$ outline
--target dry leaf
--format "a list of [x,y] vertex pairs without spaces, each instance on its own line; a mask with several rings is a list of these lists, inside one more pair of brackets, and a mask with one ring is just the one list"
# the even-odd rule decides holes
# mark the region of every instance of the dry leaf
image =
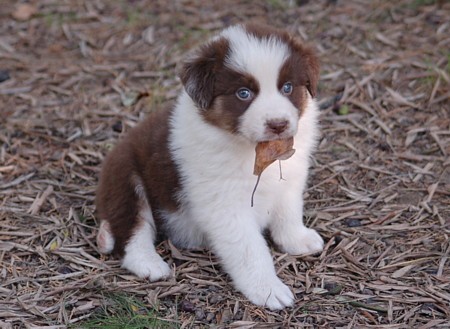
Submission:
[[271,164],[277,160],[285,160],[291,157],[295,153],[295,149],[293,149],[293,137],[288,139],[271,141],[263,142],[258,143],[255,149],[256,152],[254,168],[254,175],[258,176]]
[[145,42],[151,45],[154,44],[155,40],[155,27],[153,26],[148,26],[142,33],[142,37]]
[[268,166],[277,160],[286,160],[292,156],[295,152],[295,149],[293,149],[293,145],[294,141],[292,136],[291,138],[282,140],[269,141],[265,142],[260,142],[256,145],[255,152],[256,150],[254,169],[254,175],[258,176],[258,178],[252,193],[251,201],[251,205],[253,208],[254,201],[253,203],[255,193],[262,173]]
[[49,250],[53,251],[57,249],[59,245],[59,244],[56,238],[54,241],[52,241],[49,247]]
[[408,265],[406,266],[401,268],[395,271],[391,276],[393,278],[400,278],[402,277],[414,267],[416,265]]
[[32,15],[33,15],[37,12],[37,8],[35,6],[28,4],[21,4],[16,7],[16,9],[12,14],[13,18],[17,20],[25,21],[30,19]]
[[386,87],[386,89],[389,93],[393,99],[396,103],[409,106],[413,108],[418,108],[418,106],[416,104],[409,101],[404,97],[400,94],[392,89],[388,87]]

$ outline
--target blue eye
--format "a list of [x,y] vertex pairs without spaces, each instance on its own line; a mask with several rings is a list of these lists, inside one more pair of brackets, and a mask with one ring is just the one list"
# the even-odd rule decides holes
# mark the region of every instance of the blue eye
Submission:
[[286,95],[290,95],[292,93],[293,89],[292,83],[288,82],[284,84],[281,89],[283,94]]
[[236,92],[236,96],[241,100],[249,100],[251,98],[252,94],[252,93],[249,89],[245,88],[241,88]]

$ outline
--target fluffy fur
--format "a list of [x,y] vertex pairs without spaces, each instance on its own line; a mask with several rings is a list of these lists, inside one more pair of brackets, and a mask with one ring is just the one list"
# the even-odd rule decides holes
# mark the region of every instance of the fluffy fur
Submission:
[[[262,233],[264,229],[268,229],[274,242],[284,252],[294,255],[317,252],[323,249],[323,241],[316,231],[303,226],[303,192],[307,178],[310,154],[314,146],[317,134],[317,107],[314,99],[318,77],[318,60],[311,50],[284,32],[265,27],[250,25],[238,25],[227,29],[194,52],[182,65],[180,75],[184,88],[173,109],[156,111],[129,133],[109,155],[105,161],[96,198],[98,215],[101,221],[97,242],[101,253],[117,253],[122,259],[122,266],[140,277],[158,280],[171,275],[171,270],[156,252],[154,246],[157,233],[162,232],[176,245],[182,248],[209,247],[219,256],[225,270],[231,277],[236,287],[253,303],[277,310],[293,305],[294,297],[290,289],[277,277],[270,252]],[[253,174],[256,142],[293,137],[296,154],[281,163],[283,180],[277,164],[269,166],[263,173],[251,208],[251,194],[257,178]]]

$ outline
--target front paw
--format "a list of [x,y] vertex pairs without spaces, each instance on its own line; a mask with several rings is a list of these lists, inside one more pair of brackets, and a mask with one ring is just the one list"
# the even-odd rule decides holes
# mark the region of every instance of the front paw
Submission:
[[264,278],[262,282],[257,283],[257,281],[249,281],[244,289],[240,289],[243,293],[250,301],[256,305],[266,307],[272,310],[280,310],[286,307],[292,306],[294,302],[294,296],[290,289],[284,284],[283,284],[279,278],[275,276],[271,279]]
[[303,227],[297,231],[296,234],[287,234],[283,236],[277,241],[282,251],[291,255],[313,254],[322,251],[324,246],[324,242],[321,236],[313,229]]
[[134,255],[126,254],[122,262],[122,267],[128,270],[133,273],[137,276],[141,278],[146,278],[153,282],[162,280],[171,276],[172,272],[168,264],[161,259],[157,254],[152,257],[144,254],[138,255]]

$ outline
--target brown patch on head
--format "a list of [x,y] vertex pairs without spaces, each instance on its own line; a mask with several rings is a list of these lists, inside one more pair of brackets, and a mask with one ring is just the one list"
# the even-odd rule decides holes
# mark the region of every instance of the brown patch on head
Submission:
[[184,62],[179,73],[179,76],[188,94],[196,103],[201,109],[205,109],[210,106],[214,96],[215,77],[217,76],[218,71],[223,68],[225,58],[229,50],[228,40],[224,38],[220,38],[204,45],[197,50],[192,57]]
[[[279,79],[279,87],[280,89],[285,82],[292,82],[294,86],[304,86],[313,97],[315,97],[317,90],[317,85],[319,77],[319,61],[313,50],[309,47],[301,43],[302,42],[288,33],[288,32],[267,26],[263,25],[250,23],[245,26],[246,31],[258,38],[262,39],[276,37],[288,46],[291,52],[291,55],[281,69]],[[295,100],[291,97],[295,104],[302,103],[297,98],[302,96],[303,91],[298,91],[295,96]]]
[[279,90],[282,88],[285,83],[290,82],[293,86],[292,93],[287,96],[291,102],[298,110],[300,116],[307,104],[307,93],[309,92],[313,98],[316,92],[316,86],[317,82],[309,82],[312,81],[317,81],[317,77],[318,73],[314,73],[310,79],[308,72],[311,70],[305,62],[305,54],[308,54],[302,51],[301,53],[295,52],[291,53],[291,54],[283,65],[279,73],[277,85]]
[[236,95],[236,91],[240,88],[244,87],[248,89],[253,93],[255,98],[259,91],[259,86],[257,81],[252,76],[234,71],[225,67],[217,73],[214,94],[214,99],[211,107],[208,110],[201,112],[206,121],[228,131],[235,133],[238,129],[240,116],[244,113],[251,104],[253,99],[245,101],[239,99]]
[[184,63],[180,71],[179,75],[187,93],[201,109],[201,113],[205,120],[214,125],[231,132],[236,132],[239,122],[239,118],[251,104],[251,101],[245,101],[239,100],[236,96],[236,91],[240,88],[245,87],[252,91],[255,96],[259,90],[258,83],[252,76],[235,71],[229,68],[225,64],[225,59],[229,52],[229,41],[224,38],[219,38],[201,47],[193,56]]
[[313,98],[316,97],[320,66],[316,55],[312,49],[304,45],[294,38],[291,38],[288,44],[292,52],[290,56],[283,66],[280,72],[279,81],[281,85],[291,77],[293,81],[291,81],[294,85],[303,86],[305,87]]

